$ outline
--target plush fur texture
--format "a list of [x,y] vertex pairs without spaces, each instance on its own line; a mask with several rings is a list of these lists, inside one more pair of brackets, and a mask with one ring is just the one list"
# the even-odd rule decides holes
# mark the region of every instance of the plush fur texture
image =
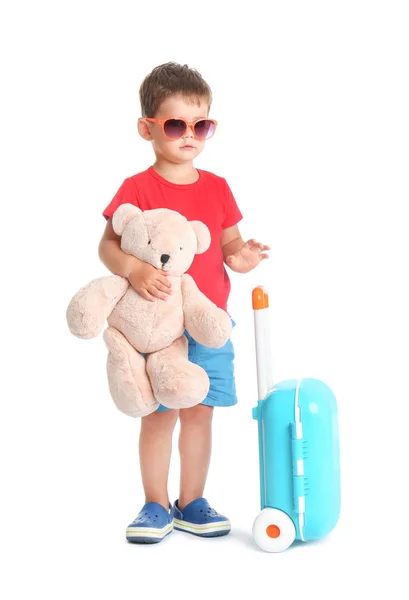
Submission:
[[230,317],[200,292],[192,278],[185,273],[192,263],[195,255],[205,252],[211,243],[209,229],[199,221],[190,222],[177,212],[165,209],[143,211],[130,204],[123,204],[114,213],[112,221],[115,232],[121,236],[121,247],[125,252],[168,272],[172,285],[172,293],[166,301],[158,300],[150,302],[141,297],[130,285],[127,279],[117,276],[103,277],[90,282],[73,297],[67,309],[67,321],[71,332],[77,337],[88,339],[99,335],[108,323],[103,336],[108,349],[107,373],[111,395],[118,409],[130,416],[142,417],[156,410],[159,404],[172,408],[187,408],[202,402],[208,393],[209,385],[208,376],[202,368],[188,361],[188,344],[184,332],[185,328],[195,340],[205,346],[217,348],[222,347],[229,339],[232,327]]

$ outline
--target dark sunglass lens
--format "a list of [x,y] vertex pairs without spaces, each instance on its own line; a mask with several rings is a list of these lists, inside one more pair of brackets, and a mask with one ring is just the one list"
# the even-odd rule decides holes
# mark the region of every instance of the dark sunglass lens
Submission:
[[204,140],[210,138],[213,134],[215,130],[215,125],[213,121],[207,119],[199,121],[195,124],[195,133],[198,138]]
[[175,119],[168,119],[164,125],[164,129],[165,133],[169,138],[176,139],[182,137],[186,130],[186,125],[183,120]]

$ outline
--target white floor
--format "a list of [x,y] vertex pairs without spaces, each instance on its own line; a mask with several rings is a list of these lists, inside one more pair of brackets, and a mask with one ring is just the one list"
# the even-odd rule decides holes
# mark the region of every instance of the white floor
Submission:
[[[326,599],[331,598],[368,598],[376,593],[396,599],[406,599],[408,588],[403,569],[403,552],[394,547],[388,548],[374,537],[368,538],[359,531],[351,531],[344,523],[332,537],[324,542],[295,546],[283,554],[268,554],[258,550],[254,545],[250,534],[251,519],[237,524],[230,535],[224,538],[205,540],[175,531],[159,545],[128,545],[123,538],[123,521],[112,506],[112,513],[102,511],[103,501],[88,515],[90,505],[86,502],[84,513],[77,518],[63,513],[57,523],[31,526],[27,523],[37,517],[28,510],[26,523],[15,534],[15,549],[24,568],[16,570],[7,598],[82,599],[95,598],[108,599],[140,597],[149,598],[205,598],[246,597]],[[11,573],[6,573],[6,582]]]

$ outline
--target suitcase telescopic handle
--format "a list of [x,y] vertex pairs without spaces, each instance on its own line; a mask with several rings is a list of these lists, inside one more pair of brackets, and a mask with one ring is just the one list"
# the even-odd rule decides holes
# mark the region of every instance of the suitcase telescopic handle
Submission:
[[269,311],[269,299],[267,290],[261,286],[257,286],[252,293],[252,302],[254,314],[255,341],[257,373],[258,393],[258,399],[263,401],[273,386],[273,381],[271,359],[270,336]]

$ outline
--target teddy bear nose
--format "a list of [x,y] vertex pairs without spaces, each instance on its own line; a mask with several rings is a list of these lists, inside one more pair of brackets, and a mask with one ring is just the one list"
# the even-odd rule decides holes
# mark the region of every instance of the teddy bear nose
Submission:
[[170,259],[170,255],[166,254],[162,254],[161,257],[161,262],[162,264],[166,264],[169,260]]

